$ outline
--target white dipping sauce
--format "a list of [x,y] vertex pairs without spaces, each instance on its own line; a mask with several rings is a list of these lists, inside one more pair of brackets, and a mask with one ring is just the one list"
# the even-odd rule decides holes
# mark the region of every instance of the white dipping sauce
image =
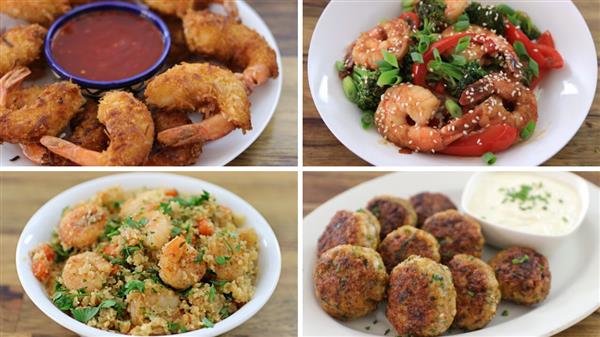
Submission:
[[572,187],[558,180],[538,175],[518,173],[489,173],[481,176],[473,190],[467,205],[469,211],[483,220],[493,224],[524,232],[547,235],[561,235],[569,232],[573,227],[581,209],[581,203],[577,191]]

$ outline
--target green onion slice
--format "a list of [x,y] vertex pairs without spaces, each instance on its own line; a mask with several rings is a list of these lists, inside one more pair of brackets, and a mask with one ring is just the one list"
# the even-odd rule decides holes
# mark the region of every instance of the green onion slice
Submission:
[[445,106],[448,111],[452,117],[457,118],[462,116],[462,110],[460,107],[454,100],[450,99],[446,99],[445,104]]
[[533,121],[529,121],[526,125],[521,131],[520,133],[520,137],[525,140],[529,138],[530,138],[534,131],[536,126],[536,123]]
[[480,158],[488,165],[494,165],[497,159],[495,155],[491,152],[487,152]]

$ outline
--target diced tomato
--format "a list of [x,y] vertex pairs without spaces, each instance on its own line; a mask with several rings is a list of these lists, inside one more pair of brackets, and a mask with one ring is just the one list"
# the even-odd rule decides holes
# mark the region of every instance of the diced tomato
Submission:
[[548,31],[547,37],[541,38],[545,43],[533,43],[524,33],[509,22],[507,22],[507,29],[506,33],[508,41],[512,44],[516,41],[521,41],[524,45],[529,56],[537,62],[540,68],[547,68],[556,69],[560,68],[564,65],[564,61],[562,57],[554,47],[546,44],[547,43],[554,45],[553,39]]
[[555,45],[552,34],[548,31],[545,31],[540,35],[536,41],[537,43],[541,45],[545,45],[552,48],[555,48]]
[[516,142],[518,135],[518,130],[511,126],[504,124],[499,125],[494,125],[475,133],[470,134],[452,143],[440,153],[451,155],[462,156],[480,156],[488,152],[496,153],[507,149]]
[[408,21],[409,24],[412,24],[417,30],[420,26],[420,20],[418,16],[415,12],[404,12],[398,17],[407,21]]
[[213,228],[206,219],[202,218],[197,220],[198,229],[200,234],[208,236],[213,234],[214,230]]
[[178,195],[178,191],[174,189],[170,189],[165,192],[166,197],[167,196],[172,197],[176,197]]
[[45,282],[49,279],[51,268],[53,263],[56,258],[56,254],[52,248],[49,244],[42,244],[35,249],[32,256],[32,264],[31,268],[34,275],[39,281]]

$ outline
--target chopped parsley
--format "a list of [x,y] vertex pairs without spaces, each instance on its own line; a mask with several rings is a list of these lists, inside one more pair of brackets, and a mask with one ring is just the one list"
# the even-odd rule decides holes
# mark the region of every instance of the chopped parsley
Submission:
[[113,300],[104,300],[100,305],[96,307],[92,307],[78,308],[71,309],[71,313],[75,319],[83,323],[86,323],[96,315],[97,315],[100,309],[113,307],[117,303]]
[[125,296],[131,292],[134,291],[144,292],[145,291],[145,287],[144,282],[143,282],[139,280],[129,280],[121,289],[119,293],[123,296]]
[[209,328],[210,328],[214,327],[214,323],[210,320],[208,318],[204,317],[202,320],[203,325]]
[[500,188],[499,190],[505,194],[502,203],[517,203],[520,210],[525,211],[534,209],[540,202],[544,206],[549,204],[549,199],[551,198],[551,194],[542,190],[544,185],[541,183],[523,184],[516,188]]
[[163,203],[165,202],[161,202],[159,205],[159,208],[162,213],[168,215],[172,214],[172,209],[169,202]]
[[219,265],[223,265],[224,264],[232,258],[229,256],[216,256],[215,258],[215,262]]
[[192,197],[188,199],[184,199],[179,197],[174,197],[169,200],[175,202],[184,207],[192,207],[201,205],[205,202],[209,200],[210,200],[210,195],[207,191],[203,191],[203,194],[199,196],[192,196]]
[[437,274],[433,274],[432,277],[433,280],[438,281],[443,281],[443,277],[441,275]]
[[144,218],[144,217],[137,221],[133,220],[131,217],[127,217],[124,221],[124,225],[134,228],[138,229],[142,227],[148,223],[148,219]]

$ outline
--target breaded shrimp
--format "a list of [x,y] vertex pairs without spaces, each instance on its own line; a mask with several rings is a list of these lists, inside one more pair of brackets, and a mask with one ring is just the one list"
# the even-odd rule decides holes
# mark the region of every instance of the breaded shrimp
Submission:
[[[0,142],[21,143],[36,143],[43,135],[56,135],[63,130],[85,102],[78,86],[66,81],[54,83],[44,88],[34,100],[17,109],[11,109],[1,102],[6,102],[9,89],[20,83],[21,80],[29,74],[29,70],[25,68],[17,68],[4,76],[0,81]],[[26,94],[31,97],[33,91]]]
[[183,18],[184,31],[188,45],[191,51],[198,53],[204,56],[212,57],[243,71],[242,77],[247,88],[251,91],[256,87],[266,82],[271,77],[275,79],[278,75],[278,68],[275,51],[269,45],[265,39],[255,31],[244,25],[221,15],[206,10],[199,12],[188,12]]
[[238,9],[235,0],[143,0],[150,8],[164,14],[171,15],[184,16],[189,11],[207,9],[210,4],[215,3],[222,4],[228,16],[237,19],[238,17]]
[[51,136],[42,137],[40,142],[51,151],[68,159],[80,165],[90,166],[129,165],[140,165],[145,162],[151,149],[154,136],[154,125],[150,113],[145,105],[136,99],[132,94],[120,91],[113,91],[106,94],[100,102],[98,113],[98,120],[106,126],[110,141],[109,147],[103,152],[89,150],[63,139]]
[[202,122],[181,126],[160,132],[157,138],[160,143],[170,146],[178,146],[218,139],[228,134],[236,128],[240,128],[244,131],[251,129],[250,110],[250,103],[243,84],[236,77],[231,71],[205,63],[190,64],[183,63],[154,78],[148,85],[145,94],[147,103],[162,109],[172,110],[195,111],[202,110],[205,118]]
[[55,19],[70,10],[69,0],[37,0],[33,1],[27,0],[0,0],[0,13],[4,13],[9,16],[27,21],[41,24],[48,27]]
[[[195,143],[177,147],[166,147],[155,141],[153,149],[145,165],[152,166],[177,166],[192,165],[196,163],[202,151],[202,142]],[[170,111],[158,110],[153,113],[153,117],[157,134],[162,131],[184,125],[191,124],[192,122],[184,111],[176,110]]]
[[25,66],[38,58],[42,49],[47,29],[37,24],[31,24],[31,25],[15,27],[10,29],[1,35],[0,40],[0,77],[18,66]]

